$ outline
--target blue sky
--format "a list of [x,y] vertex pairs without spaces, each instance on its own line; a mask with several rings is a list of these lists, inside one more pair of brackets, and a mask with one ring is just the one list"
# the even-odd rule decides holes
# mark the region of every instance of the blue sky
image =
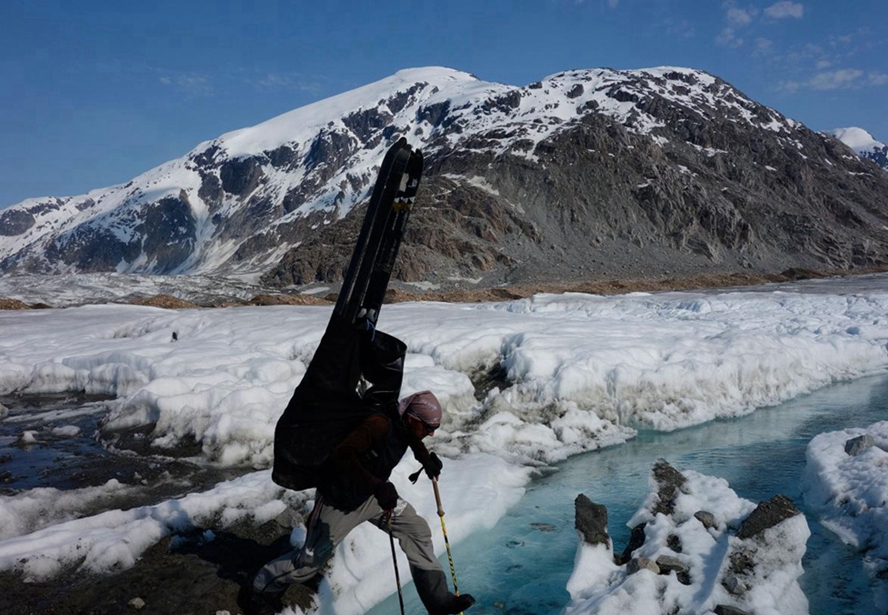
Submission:
[[90,189],[123,182],[163,162],[181,156],[199,142],[381,78],[407,67],[440,65],[468,71],[485,80],[522,86],[565,69],[605,67],[620,69],[673,65],[704,69],[727,80],[753,98],[817,130],[857,125],[888,142],[888,1],[822,0],[513,0],[344,2],[330,1],[194,1],[4,0],[0,13],[0,209],[31,196],[82,194]]

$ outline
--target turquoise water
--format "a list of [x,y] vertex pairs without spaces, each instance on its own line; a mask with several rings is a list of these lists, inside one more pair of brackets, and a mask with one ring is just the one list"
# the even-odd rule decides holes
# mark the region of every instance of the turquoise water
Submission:
[[[680,470],[688,469],[724,478],[740,496],[757,502],[782,492],[792,498],[806,514],[812,535],[808,542],[801,585],[809,600],[811,615],[878,615],[872,600],[873,591],[858,554],[819,524],[802,500],[800,485],[807,443],[818,433],[852,427],[861,427],[888,418],[888,375],[839,384],[775,407],[760,410],[744,418],[718,422],[673,433],[644,432],[627,444],[575,457],[559,465],[554,473],[531,483],[523,500],[491,530],[479,533],[453,548],[460,589],[479,599],[471,614],[558,615],[570,599],[564,588],[572,571],[577,545],[573,501],[580,492],[608,507],[610,531],[618,553],[628,541],[629,529],[625,524],[647,494],[650,467],[657,458],[663,457]],[[407,613],[425,613],[411,584],[404,589]],[[396,595],[369,612],[373,615],[399,613]]]

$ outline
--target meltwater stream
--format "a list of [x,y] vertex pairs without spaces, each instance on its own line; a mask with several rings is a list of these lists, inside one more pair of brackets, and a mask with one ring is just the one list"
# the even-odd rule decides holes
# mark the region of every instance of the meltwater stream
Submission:
[[[478,601],[469,614],[558,615],[570,599],[565,587],[573,567],[578,540],[574,525],[574,497],[583,492],[594,502],[606,505],[609,513],[609,528],[617,552],[621,552],[630,537],[626,522],[642,503],[647,491],[651,465],[662,456],[679,470],[692,470],[726,479],[739,496],[757,502],[782,492],[794,500],[805,514],[812,532],[803,563],[805,572],[799,583],[809,600],[811,615],[876,615],[871,588],[859,554],[821,526],[802,498],[800,480],[805,467],[806,444],[817,434],[852,427],[863,427],[888,418],[888,376],[878,376],[833,386],[742,418],[717,422],[672,433],[644,432],[627,444],[578,456],[558,465],[557,472],[531,483],[523,500],[491,530],[477,533],[453,547],[460,589],[475,596]],[[404,589],[407,613],[425,613],[411,585]],[[369,613],[379,615],[399,612],[397,596],[392,596]],[[433,532],[441,531],[436,523]]]

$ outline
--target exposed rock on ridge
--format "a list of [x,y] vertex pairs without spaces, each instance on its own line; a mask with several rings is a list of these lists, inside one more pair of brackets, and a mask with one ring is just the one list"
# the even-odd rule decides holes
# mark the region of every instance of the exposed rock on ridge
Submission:
[[524,88],[494,84],[448,69],[414,69],[202,144],[182,159],[158,167],[127,184],[72,198],[31,200],[0,213],[0,271],[121,271],[153,273],[267,271],[264,281],[281,286],[342,279],[381,155],[392,141],[402,135],[426,153],[427,169],[394,277],[446,285],[479,278],[487,284],[746,270],[768,272],[794,267],[843,269],[888,264],[888,176],[829,136],[816,133],[751,100],[724,81],[698,70],[662,68],[634,71],[587,70],[561,73]]

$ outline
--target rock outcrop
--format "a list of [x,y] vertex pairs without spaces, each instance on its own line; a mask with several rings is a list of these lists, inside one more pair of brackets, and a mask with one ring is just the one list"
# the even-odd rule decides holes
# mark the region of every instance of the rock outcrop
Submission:
[[[805,519],[789,498],[779,495],[756,506],[738,497],[724,481],[694,473],[682,473],[660,458],[652,469],[651,490],[643,505],[630,522],[635,524],[628,544],[621,557],[614,557],[609,541],[590,541],[583,530],[574,570],[567,587],[573,600],[564,611],[571,615],[591,613],[621,613],[630,600],[634,608],[653,613],[708,612],[735,614],[762,612],[798,613],[807,612],[807,602],[796,579],[802,574],[801,560],[809,532]],[[586,527],[585,517],[591,503],[582,495],[576,499],[577,528]],[[607,510],[596,512],[596,519],[606,518]],[[708,512],[700,507],[704,502],[714,510]]]

